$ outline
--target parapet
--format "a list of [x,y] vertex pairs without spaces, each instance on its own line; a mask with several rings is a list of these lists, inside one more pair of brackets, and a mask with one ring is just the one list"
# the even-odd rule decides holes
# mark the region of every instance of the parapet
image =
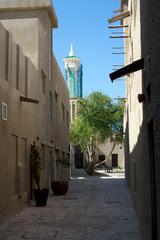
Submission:
[[0,12],[5,11],[15,11],[32,10],[45,10],[47,11],[51,21],[53,29],[58,27],[58,22],[54,8],[51,0],[0,0]]

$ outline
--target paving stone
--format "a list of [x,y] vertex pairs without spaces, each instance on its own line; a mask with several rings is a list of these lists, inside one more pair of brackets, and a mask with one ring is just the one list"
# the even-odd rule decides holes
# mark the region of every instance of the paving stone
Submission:
[[101,175],[95,176],[88,176],[81,170],[74,171],[74,176],[71,180],[69,186],[69,191],[66,196],[56,196],[50,195],[47,206],[38,208],[33,206],[28,207],[0,226],[0,239],[5,240],[65,240],[141,240],[138,221],[137,221],[135,213],[133,209],[128,190],[124,180],[124,176],[120,175],[112,174],[101,177]]

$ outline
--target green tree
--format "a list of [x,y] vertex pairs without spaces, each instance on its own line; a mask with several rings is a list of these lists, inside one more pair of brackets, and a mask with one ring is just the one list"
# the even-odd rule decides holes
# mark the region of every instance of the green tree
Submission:
[[80,100],[78,114],[76,118],[71,127],[71,141],[73,145],[79,145],[81,149],[85,154],[87,159],[86,170],[89,174],[93,174],[95,166],[96,166],[97,162],[95,150],[97,145],[106,141],[109,137],[113,143],[113,147],[110,154],[112,153],[116,145],[116,144],[124,142],[123,141],[123,102],[119,101],[114,105],[110,97],[99,92],[95,92],[90,94],[87,98]]

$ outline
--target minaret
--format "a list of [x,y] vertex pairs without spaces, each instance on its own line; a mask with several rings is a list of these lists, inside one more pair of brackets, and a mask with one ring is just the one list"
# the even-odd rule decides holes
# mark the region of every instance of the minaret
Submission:
[[74,56],[73,46],[71,42],[71,48],[70,49],[69,56],[72,57]]
[[66,76],[66,80],[69,90],[70,99],[71,98],[82,98],[82,74],[83,76],[82,69],[82,65],[79,57],[75,56],[73,49],[73,45],[71,43],[70,53],[69,51],[69,56],[65,57],[64,60]]
[[[70,103],[70,122],[73,123],[77,115],[79,103],[80,98],[82,98],[82,78],[83,74],[82,69],[82,65],[79,57],[75,56],[73,48],[73,47],[72,43],[71,46],[70,51],[68,56],[64,58],[65,69],[66,75],[66,80],[68,87],[69,91]],[[73,146],[71,143],[70,145],[70,152],[71,164],[72,168],[84,167],[83,166],[83,155],[81,152],[79,147],[77,146]]]

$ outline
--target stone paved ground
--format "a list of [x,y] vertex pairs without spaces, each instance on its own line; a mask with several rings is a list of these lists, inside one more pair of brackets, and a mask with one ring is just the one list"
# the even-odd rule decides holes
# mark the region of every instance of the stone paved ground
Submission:
[[125,185],[125,181],[122,174],[99,175],[91,177],[86,176],[82,171],[80,171],[74,175],[70,182],[70,190],[66,196],[50,196],[47,206],[41,208],[33,207],[29,207],[9,220],[4,224],[0,226],[0,239],[3,240],[69,240],[141,240],[139,228],[131,203],[128,190]]

